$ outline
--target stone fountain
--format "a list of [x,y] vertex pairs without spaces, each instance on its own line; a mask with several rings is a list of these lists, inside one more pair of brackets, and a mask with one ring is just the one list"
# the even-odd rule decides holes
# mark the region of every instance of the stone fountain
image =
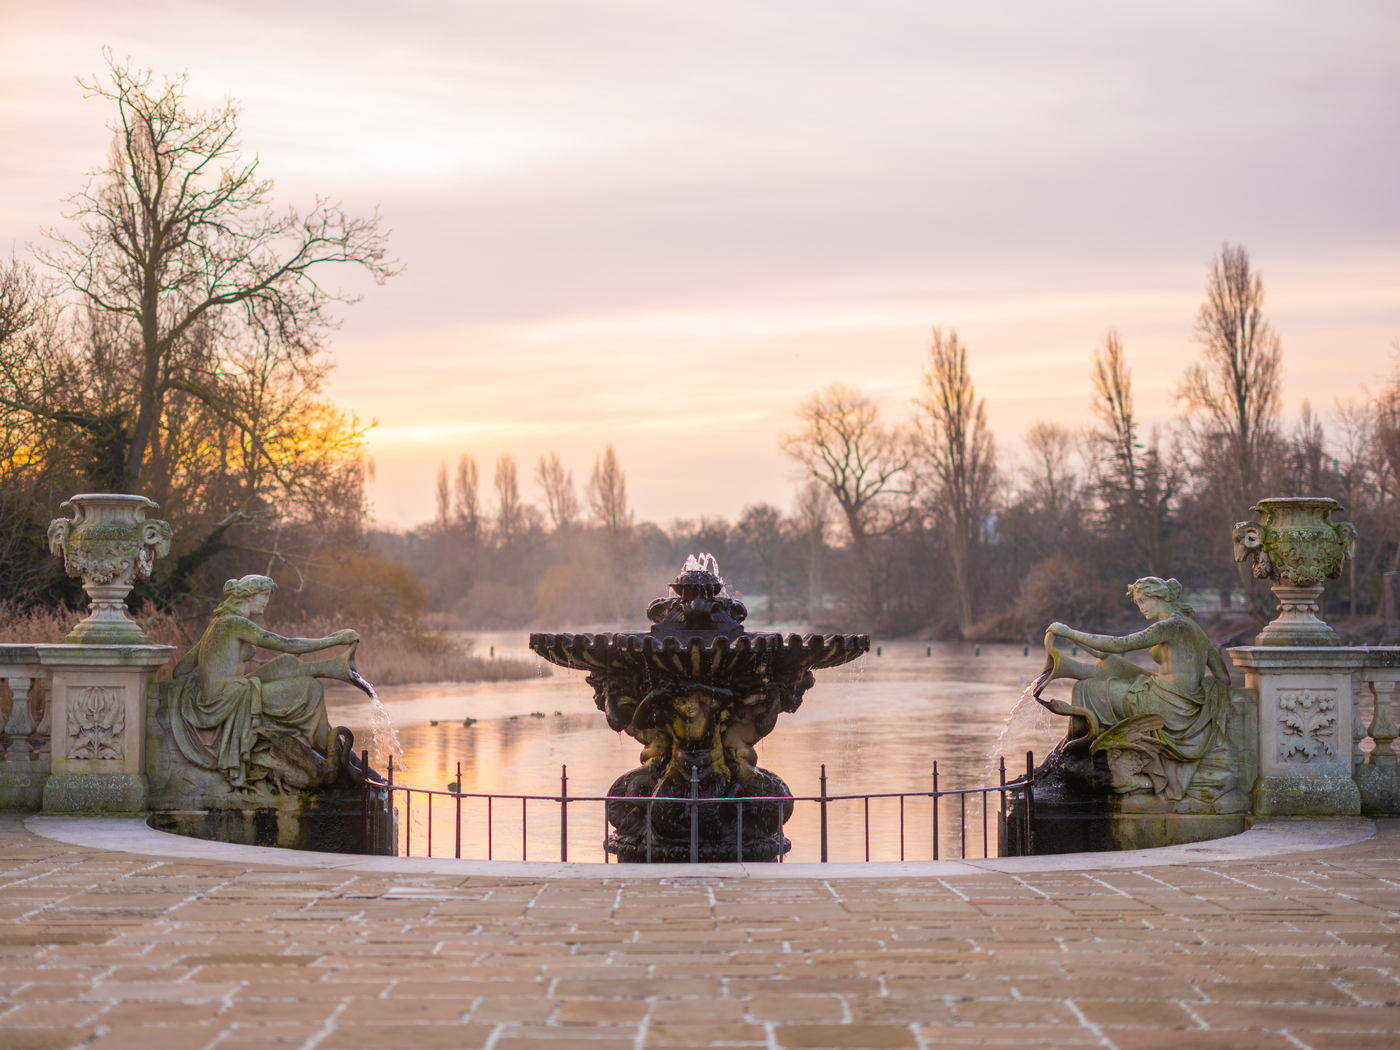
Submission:
[[690,808],[680,799],[765,799],[742,806],[742,844],[739,840],[740,806],[713,803],[699,805],[697,857],[703,861],[775,861],[792,847],[782,830],[792,812],[791,793],[778,775],[759,767],[754,745],[774,730],[779,714],[796,711],[815,681],[811,671],[847,663],[870,650],[867,635],[800,635],[746,631],[744,603],[726,593],[713,556],[689,557],[666,597],[655,599],[646,610],[653,627],[647,633],[531,634],[530,649],[556,665],[584,671],[611,729],[629,734],[644,745],[640,767],[620,776],[609,789],[608,819],[613,828],[605,847],[623,862],[684,862],[692,859]]

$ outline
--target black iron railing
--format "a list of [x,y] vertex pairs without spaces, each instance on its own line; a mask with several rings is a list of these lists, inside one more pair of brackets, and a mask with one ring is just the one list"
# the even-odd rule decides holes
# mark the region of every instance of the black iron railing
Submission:
[[[687,806],[689,818],[691,863],[698,862],[700,854],[699,831],[701,807],[718,805],[736,807],[735,861],[742,862],[744,806],[775,803],[814,804],[819,808],[820,861],[827,864],[830,855],[829,810],[838,804],[859,803],[862,811],[865,862],[871,859],[871,799],[898,799],[899,860],[906,860],[906,803],[916,799],[931,799],[931,859],[940,860],[940,800],[957,798],[959,858],[967,858],[967,797],[980,795],[982,856],[990,857],[989,798],[997,794],[999,852],[1010,836],[1021,844],[1017,852],[1033,853],[1033,752],[1027,751],[1025,778],[1008,782],[1005,757],[998,760],[999,784],[970,788],[940,788],[937,762],[933,762],[930,790],[902,792],[829,793],[825,765],[820,766],[820,794],[812,796],[725,798],[700,798],[698,768],[690,770],[690,798],[652,798],[569,795],[567,767],[562,766],[558,795],[483,793],[431,789],[395,784],[393,760],[389,761],[387,789],[390,797],[403,796],[403,856],[414,856],[414,802],[425,816],[420,856],[434,857],[433,830],[435,803],[439,812],[446,800],[454,826],[453,857],[462,858],[463,804],[485,806],[485,859],[494,860],[497,803],[520,803],[520,860],[529,860],[529,803],[557,806],[559,829],[558,861],[569,862],[569,806],[600,804],[603,810],[603,863],[609,863],[607,805],[612,802],[648,805],[648,835],[651,827],[651,807],[658,803]],[[1017,822],[1016,835],[1008,836],[1008,818]],[[455,784],[448,787],[461,788],[460,762]],[[648,837],[647,855],[650,862],[653,844]]]

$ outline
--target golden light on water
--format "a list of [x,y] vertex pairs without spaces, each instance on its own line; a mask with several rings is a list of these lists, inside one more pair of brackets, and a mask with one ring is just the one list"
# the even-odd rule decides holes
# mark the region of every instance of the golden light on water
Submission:
[[[395,783],[442,793],[398,795],[401,851],[443,857],[507,860],[560,860],[560,770],[567,768],[569,797],[603,797],[614,780],[637,765],[641,744],[608,729],[582,673],[561,670],[548,677],[508,683],[389,687],[381,691],[401,734],[409,771],[396,773]],[[1005,746],[1009,780],[1023,772],[1027,746],[1042,757],[1064,732],[1059,723],[1003,739],[1007,714],[1024,687],[1022,676],[1038,673],[1044,653],[1025,655],[1021,646],[944,643],[883,643],[881,656],[871,654],[844,668],[821,672],[798,712],[781,717],[776,730],[757,745],[761,765],[782,777],[796,797],[819,796],[821,767],[826,764],[828,795],[930,791],[934,761],[938,761],[941,790],[983,786],[996,781],[995,750]],[[939,815],[940,858],[957,859],[965,845],[969,857],[984,855],[981,796],[942,798]],[[867,804],[853,800],[828,803],[830,860],[864,860],[867,846]],[[602,862],[602,802],[569,804],[569,861]],[[871,800],[868,811],[870,860],[900,860],[900,803],[891,798]],[[904,804],[903,851],[907,860],[932,859],[933,823],[929,798],[908,798]],[[790,862],[817,861],[820,855],[819,807],[800,801],[784,831],[794,844]],[[329,695],[332,721],[361,732],[367,707],[341,689]],[[498,634],[478,640],[504,655],[524,655],[524,635]],[[996,855],[998,803],[994,794],[987,813],[987,848]],[[524,804],[517,798],[480,799],[451,797],[459,762],[464,795],[537,796]]]

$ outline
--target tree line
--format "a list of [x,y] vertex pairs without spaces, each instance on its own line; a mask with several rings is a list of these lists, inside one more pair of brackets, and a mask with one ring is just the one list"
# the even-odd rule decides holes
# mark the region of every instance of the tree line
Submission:
[[1361,533],[1357,557],[1327,598],[1330,616],[1367,617],[1380,611],[1384,572],[1400,569],[1400,372],[1377,390],[1336,404],[1326,420],[1305,401],[1296,427],[1281,423],[1282,342],[1264,315],[1264,285],[1244,247],[1225,245],[1211,264],[1194,332],[1200,357],[1186,368],[1175,393],[1181,414],[1172,426],[1145,428],[1136,411],[1129,352],[1112,328],[1086,359],[1086,424],[1077,430],[1043,420],[1030,424],[1019,463],[999,454],[972,377],[969,350],[955,331],[935,327],[909,422],[887,422],[876,402],[851,387],[833,384],[805,399],[780,447],[802,476],[790,511],[764,502],[746,507],[735,523],[719,519],[635,524],[626,506],[625,477],[611,447],[598,457],[587,487],[587,516],[556,454],[541,457],[533,472],[541,503],[523,503],[514,459],[503,455],[494,466],[492,510],[484,511],[477,465],[469,455],[439,474],[437,522],[401,536],[375,535],[371,541],[433,580],[434,604],[478,627],[633,620],[647,598],[661,591],[687,552],[715,552],[731,586],[760,598],[752,622],[792,621],[947,637],[1030,640],[1053,619],[1100,625],[1132,611],[1123,594],[1127,583],[1146,575],[1176,576],[1207,613],[1228,614],[1221,629],[1246,636],[1273,614],[1271,593],[1232,557],[1230,530],[1259,498],[1288,494],[1335,497]]
[[1124,610],[1123,585],[1144,574],[1175,575],[1198,595],[1241,595],[1254,619],[1269,614],[1270,594],[1230,558],[1229,529],[1259,497],[1282,494],[1330,495],[1344,504],[1362,539],[1348,578],[1329,590],[1330,613],[1375,614],[1385,573],[1400,568],[1397,464],[1400,460],[1400,377],[1321,413],[1306,405],[1292,430],[1281,423],[1282,345],[1264,315],[1264,286],[1244,247],[1226,245],[1210,266],[1194,335],[1201,352],[1176,389],[1181,416],[1172,426],[1145,428],[1135,410],[1129,351],[1112,329],[1086,359],[1085,426],[1033,423],[1019,463],[998,450],[972,378],[972,354],[953,329],[934,328],[908,422],[892,420],[859,389],[833,384],[806,399],[780,449],[801,477],[790,507],[755,503],[737,517],[637,523],[628,503],[625,472],[611,445],[599,453],[582,493],[553,451],[522,472],[509,454],[485,465],[466,454],[437,475],[435,520],[403,534],[371,528],[365,490],[374,468],[365,453],[367,425],[325,397],[336,308],[354,301],[326,282],[345,265],[381,283],[396,273],[379,216],[357,217],[323,197],[306,210],[274,210],[271,184],[239,146],[237,103],[193,109],[185,76],[157,80],[107,55],[107,73],[83,85],[112,112],[110,152],[68,204],[69,233],[53,233],[33,261],[0,261],[0,590],[12,604],[80,605],[82,594],[45,547],[45,526],[73,492],[136,491],[155,499],[175,528],[176,547],[130,600],[197,616],[227,577],[257,570],[279,578],[278,616],[320,616],[351,606],[362,619],[411,620],[430,610],[471,627],[633,622],[690,552],[713,552],[734,589],[760,597],[750,620],[980,638],[1027,638],[1049,619],[1100,622]]
[[1087,424],[1075,432],[1057,423],[1035,422],[1026,431],[1027,458],[1017,465],[999,457],[971,376],[968,349],[953,331],[934,329],[911,424],[888,425],[874,402],[850,387],[831,386],[807,399],[782,449],[835,501],[852,555],[844,598],[872,627],[897,632],[931,628],[946,636],[1027,639],[1051,619],[1101,623],[1128,609],[1121,591],[1133,578],[1171,574],[1224,611],[1233,593],[1256,622],[1272,616],[1272,595],[1232,557],[1230,530],[1258,499],[1282,494],[1337,498],[1361,535],[1357,557],[1327,597],[1331,614],[1374,615],[1384,597],[1383,573],[1400,569],[1400,370],[1377,390],[1337,403],[1326,422],[1306,401],[1291,431],[1281,421],[1282,346],[1264,314],[1264,286],[1244,247],[1226,244],[1210,266],[1194,332],[1200,358],[1186,369],[1175,392],[1181,415],[1172,427],[1145,429],[1135,410],[1129,354],[1115,330],[1088,356]]

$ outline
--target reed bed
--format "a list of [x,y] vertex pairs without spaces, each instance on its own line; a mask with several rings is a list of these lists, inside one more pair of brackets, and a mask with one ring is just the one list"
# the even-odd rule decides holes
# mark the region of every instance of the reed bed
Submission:
[[[413,624],[373,624],[357,628],[361,636],[355,659],[360,675],[377,686],[442,682],[490,682],[527,679],[549,675],[550,669],[543,661],[481,657],[473,654],[471,641],[453,639],[439,633],[426,631]],[[344,625],[315,617],[304,621],[269,624],[267,629],[283,636],[325,637]]]

